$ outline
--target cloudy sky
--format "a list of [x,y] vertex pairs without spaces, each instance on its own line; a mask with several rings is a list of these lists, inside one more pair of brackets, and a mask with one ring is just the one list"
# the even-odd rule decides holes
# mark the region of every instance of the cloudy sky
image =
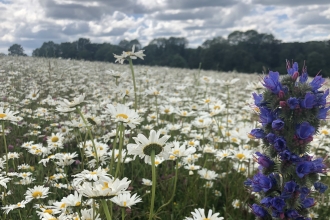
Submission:
[[99,43],[106,42],[116,44],[123,39],[131,40],[137,38],[144,47],[154,38],[175,36],[188,38],[189,46],[193,48],[202,44],[205,40],[220,36],[226,37],[230,33],[236,30],[246,31],[252,29],[256,30],[260,33],[270,33],[284,42],[298,41],[302,42],[314,40],[330,40],[330,0],[324,0],[0,0],[0,52],[7,53],[10,46],[15,43],[21,44],[29,56],[35,48],[40,47],[43,42],[50,41],[57,43],[73,41],[81,37],[88,38],[93,42]]

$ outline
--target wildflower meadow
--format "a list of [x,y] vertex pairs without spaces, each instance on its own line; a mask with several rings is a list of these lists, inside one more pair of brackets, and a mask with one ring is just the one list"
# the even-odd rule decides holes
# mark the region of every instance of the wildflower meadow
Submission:
[[279,73],[273,70],[268,73],[250,74],[183,69],[134,65],[136,59],[144,59],[144,50],[135,51],[134,45],[131,51],[115,55],[116,63],[112,63],[26,57],[0,57],[0,75],[1,79],[0,102],[0,170],[1,207],[0,219],[13,220],[33,219],[52,220],[99,220],[132,219],[191,220],[316,219],[330,219],[328,186],[328,157],[330,128],[327,121],[328,99],[327,79],[323,78],[321,73],[315,77],[308,77],[307,68],[301,64],[286,62],[287,73]]

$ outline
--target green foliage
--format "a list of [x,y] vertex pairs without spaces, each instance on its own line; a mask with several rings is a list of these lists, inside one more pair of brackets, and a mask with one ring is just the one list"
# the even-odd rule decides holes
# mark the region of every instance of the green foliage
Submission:
[[144,61],[138,60],[134,64],[194,68],[198,68],[198,63],[203,62],[202,68],[206,70],[227,71],[234,71],[252,73],[271,70],[277,70],[281,73],[285,73],[286,71],[283,61],[293,59],[299,63],[305,63],[308,68],[308,72],[310,76],[315,76],[321,69],[319,69],[322,65],[322,76],[330,76],[330,67],[329,56],[330,58],[329,41],[317,41],[301,43],[296,42],[288,43],[282,43],[271,34],[259,33],[254,30],[249,30],[245,32],[239,31],[235,31],[229,34],[227,39],[220,36],[207,40],[200,46],[196,48],[187,48],[188,44],[187,39],[180,37],[160,38],[153,39],[147,46],[143,47],[137,39],[129,40],[123,39],[116,45],[112,45],[108,43],[91,43],[90,39],[81,38],[76,41],[56,44],[51,41],[34,50],[32,55],[39,57],[57,57],[88,60],[93,61],[105,61],[114,62],[109,54],[115,53],[119,54],[123,51],[130,51],[134,44],[137,51],[142,49],[145,50],[146,57]]
[[26,56],[26,54],[24,54],[24,50],[22,46],[18,44],[13,44],[13,45],[9,47],[8,52],[9,52],[8,55],[11,56]]

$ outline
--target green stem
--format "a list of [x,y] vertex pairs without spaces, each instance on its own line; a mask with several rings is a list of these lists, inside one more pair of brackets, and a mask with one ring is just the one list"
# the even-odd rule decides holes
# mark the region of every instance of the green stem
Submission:
[[122,220],[126,219],[125,218],[125,208],[122,208]]
[[207,199],[207,187],[205,187],[205,194],[204,207],[204,211],[206,209]]
[[136,112],[137,110],[137,96],[136,87],[135,76],[133,66],[132,59],[128,58],[130,59],[128,59],[132,75],[134,90],[134,99],[135,97],[134,108]]
[[22,216],[21,215],[20,210],[18,210],[20,218],[20,220],[22,220]]
[[175,177],[173,189],[172,195],[168,202],[167,202],[164,204],[159,208],[158,209],[156,212],[157,213],[163,208],[169,204],[170,204],[170,203],[173,199],[175,195],[177,183],[178,175],[178,168],[179,170],[178,166],[179,162],[177,161],[176,160]]
[[107,200],[103,199],[101,201],[105,215],[106,215],[107,220],[112,220],[108,207],[106,203],[106,201]]
[[152,174],[152,189],[151,202],[150,207],[149,220],[152,220],[153,216],[154,203],[155,197],[156,181],[156,177],[155,160],[155,150],[152,150],[151,153],[151,158]]
[[94,142],[94,138],[91,132],[91,130],[89,126],[88,127],[88,123],[85,118],[81,112],[80,108],[77,107],[77,109],[76,107],[77,111],[81,117],[84,122],[85,126],[86,125],[88,132],[89,135],[92,142],[94,153],[95,151],[95,156],[97,163],[97,168],[99,165],[99,159],[97,153],[96,147]]
[[122,156],[122,149],[123,145],[124,135],[125,128],[122,122],[119,125],[119,139],[120,137],[119,142],[120,140],[119,145],[119,153],[117,159],[117,165],[115,174],[115,178],[117,177],[120,169],[120,167]]
[[2,121],[2,132],[4,144],[5,149],[6,153],[6,176],[8,173],[8,152],[5,133],[5,128],[4,121]]
[[115,158],[115,157],[114,153],[116,148],[118,135],[119,131],[119,127],[117,127],[116,130],[116,135],[112,143],[113,143],[112,146],[112,152],[111,159],[109,167],[109,171],[112,176],[112,174],[113,165]]

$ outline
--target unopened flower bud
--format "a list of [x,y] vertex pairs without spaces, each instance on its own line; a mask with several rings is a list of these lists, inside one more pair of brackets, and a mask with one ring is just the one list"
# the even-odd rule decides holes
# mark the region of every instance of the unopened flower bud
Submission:
[[285,96],[285,94],[281,89],[278,94],[279,99],[283,99]]
[[300,72],[294,72],[294,74],[292,76],[293,81],[296,81],[297,77],[298,79],[299,73]]
[[193,171],[190,170],[189,173],[189,175],[193,175],[194,174]]
[[282,108],[285,108],[287,105],[286,101],[280,101],[280,103],[279,103]]

